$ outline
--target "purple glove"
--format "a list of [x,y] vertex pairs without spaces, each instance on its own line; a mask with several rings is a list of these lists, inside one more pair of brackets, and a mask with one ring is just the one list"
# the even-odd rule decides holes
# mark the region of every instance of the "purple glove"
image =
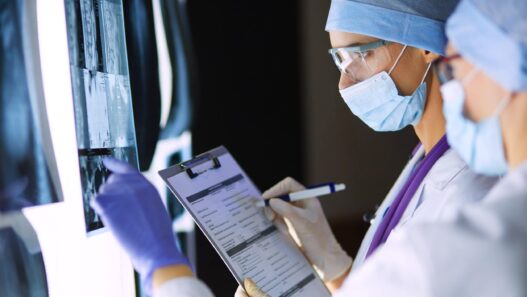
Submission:
[[111,158],[104,159],[104,164],[112,173],[106,183],[101,187],[98,195],[91,203],[92,207],[101,217],[106,227],[108,227],[128,254],[136,270],[140,273],[142,285],[147,295],[152,293],[152,275],[156,269],[167,266],[181,264],[190,266],[188,261],[181,253],[177,247],[175,238],[172,232],[171,222],[158,193],[152,184],[138,171],[127,163]]

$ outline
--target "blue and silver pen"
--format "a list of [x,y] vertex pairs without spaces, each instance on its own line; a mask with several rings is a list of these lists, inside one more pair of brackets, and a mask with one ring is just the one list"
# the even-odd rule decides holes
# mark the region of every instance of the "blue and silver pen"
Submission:
[[[327,184],[323,184],[310,187],[308,189],[280,196],[275,198],[290,202],[301,200],[308,199],[315,197],[326,195],[345,190],[346,188],[345,184],[325,183]],[[269,199],[265,200],[259,201],[255,205],[259,207],[269,206]]]

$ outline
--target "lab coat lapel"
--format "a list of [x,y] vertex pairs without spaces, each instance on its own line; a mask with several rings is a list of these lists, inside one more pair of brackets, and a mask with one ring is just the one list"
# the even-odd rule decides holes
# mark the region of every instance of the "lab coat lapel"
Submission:
[[362,242],[359,250],[354,260],[354,263],[352,267],[352,271],[362,265],[375,233],[379,226],[383,216],[388,208],[391,204],[410,175],[419,161],[424,157],[425,152],[423,146],[421,146],[406,165],[393,186],[376,212],[374,220],[368,230]]

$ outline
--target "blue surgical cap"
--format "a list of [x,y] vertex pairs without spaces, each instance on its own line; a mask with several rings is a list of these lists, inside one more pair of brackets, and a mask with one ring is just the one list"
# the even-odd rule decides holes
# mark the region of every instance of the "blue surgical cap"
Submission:
[[527,91],[527,0],[502,0],[498,1],[492,0],[463,0],[447,23],[447,32],[448,38],[461,55],[483,71],[509,91]]
[[455,8],[459,0],[332,0],[325,31],[340,31],[360,34],[408,45],[440,54],[444,54],[446,39],[444,31],[446,20]]

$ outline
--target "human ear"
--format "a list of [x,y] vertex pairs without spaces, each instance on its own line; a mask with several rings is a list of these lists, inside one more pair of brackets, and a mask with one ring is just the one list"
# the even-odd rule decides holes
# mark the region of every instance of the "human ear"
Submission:
[[441,57],[441,55],[432,52],[427,50],[422,50],[422,53],[426,62],[429,63],[431,63]]

